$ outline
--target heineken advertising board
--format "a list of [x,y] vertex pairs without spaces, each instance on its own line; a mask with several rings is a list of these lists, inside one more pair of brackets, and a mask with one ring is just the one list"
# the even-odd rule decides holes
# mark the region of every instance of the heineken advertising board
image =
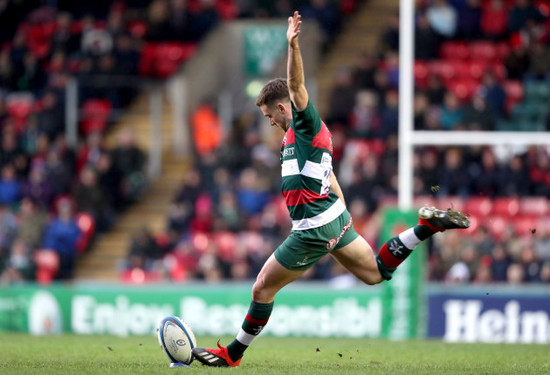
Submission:
[[[34,285],[0,286],[0,331],[21,331],[39,334],[70,332],[79,334],[146,335],[155,333],[159,320],[168,315],[178,315],[188,322],[197,335],[234,335],[240,326],[250,303],[251,284],[192,284],[136,286],[89,284],[57,285],[45,288]],[[412,256],[399,268],[391,282],[375,286],[360,285],[349,289],[332,289],[326,283],[316,284],[301,283],[287,286],[277,296],[273,313],[264,333],[277,336],[344,337],[385,337],[397,339],[415,337],[418,333],[420,312],[419,298],[421,257]],[[396,221],[388,226],[390,232],[411,224],[402,221],[415,218],[415,214],[405,216],[389,211],[386,218]]]

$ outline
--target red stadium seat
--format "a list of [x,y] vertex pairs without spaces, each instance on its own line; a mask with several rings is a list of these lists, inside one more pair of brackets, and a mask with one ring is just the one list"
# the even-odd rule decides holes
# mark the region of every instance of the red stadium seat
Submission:
[[440,50],[440,55],[443,59],[448,60],[454,61],[459,60],[467,60],[470,56],[470,51],[467,44],[461,41],[448,41],[443,43],[442,44]]
[[506,42],[496,43],[495,46],[497,56],[496,57],[499,61],[503,62],[508,56],[510,52],[511,48]]
[[515,197],[498,197],[493,202],[493,213],[500,216],[507,217],[511,218],[519,214],[520,208],[519,199]]
[[533,196],[531,197],[527,197],[521,198],[519,202],[520,207],[520,215],[529,215],[542,216],[547,214],[549,208],[548,199],[543,196]]
[[453,80],[448,83],[447,88],[452,92],[463,102],[464,102],[470,99],[477,89],[479,85],[478,81],[471,78],[467,78],[465,79],[457,79]]
[[6,99],[6,103],[7,111],[14,121],[15,126],[18,132],[21,132],[24,128],[26,124],[27,120],[29,116],[32,112],[34,105],[34,98],[32,94],[28,93],[13,93],[8,95]]
[[524,88],[521,82],[516,80],[509,80],[502,84],[507,96],[506,103],[506,109],[509,113],[513,109],[515,105],[523,99],[524,93]]
[[491,217],[484,221],[484,223],[487,227],[492,236],[499,240],[503,234],[507,231],[508,227],[512,225],[512,221],[508,220],[508,218],[496,215],[492,215]]
[[493,42],[485,41],[478,41],[470,43],[469,48],[470,56],[472,60],[481,60],[485,61],[490,62],[494,61],[498,56],[496,47]]
[[489,215],[492,211],[492,202],[490,198],[486,197],[471,197],[466,200],[463,213],[474,215],[480,217],[485,217]]
[[91,214],[83,212],[81,212],[76,215],[76,222],[82,233],[82,234],[77,244],[77,250],[81,253],[88,249],[91,240],[95,232],[95,220]]
[[414,64],[414,70],[415,86],[418,88],[426,88],[427,86],[428,81],[430,73],[429,65],[425,62],[420,60],[416,60]]
[[55,251],[47,249],[38,249],[34,254],[34,260],[37,268],[36,273],[36,281],[40,284],[50,284],[54,279],[59,269],[60,264],[59,256]]
[[111,103],[106,99],[89,99],[82,105],[82,120],[81,129],[84,134],[87,134],[93,131],[104,131],[112,109]]
[[[521,216],[514,219],[513,222],[514,228],[517,234],[522,237],[525,236],[531,236],[536,234],[537,218],[533,216]],[[535,233],[532,232],[535,231]]]

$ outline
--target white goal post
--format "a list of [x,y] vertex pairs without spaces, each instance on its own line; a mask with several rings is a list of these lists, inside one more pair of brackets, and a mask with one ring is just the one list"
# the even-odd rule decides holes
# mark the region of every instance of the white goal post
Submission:
[[399,129],[398,140],[399,144],[398,177],[398,204],[400,210],[408,210],[412,209],[413,195],[413,150],[415,146],[424,145],[489,145],[493,146],[508,145],[516,146],[537,145],[550,145],[550,133],[542,132],[476,131],[422,131],[414,130],[413,116],[414,78],[413,70],[414,64],[414,0],[400,0],[400,33],[399,56]]

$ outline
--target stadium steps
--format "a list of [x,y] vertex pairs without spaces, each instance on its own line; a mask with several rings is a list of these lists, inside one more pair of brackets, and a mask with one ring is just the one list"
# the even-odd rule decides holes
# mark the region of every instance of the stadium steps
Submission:
[[[163,231],[165,227],[167,210],[176,191],[181,185],[185,173],[188,168],[188,161],[173,154],[171,147],[172,134],[172,109],[169,103],[165,100],[163,107],[162,129],[163,147],[162,170],[160,176],[154,180],[140,200],[119,215],[113,228],[107,233],[98,236],[88,251],[80,256],[77,267],[76,276],[77,280],[114,282],[119,280],[119,273],[127,254],[132,234],[144,225],[148,226],[155,233]],[[120,128],[128,126],[134,130],[138,145],[145,150],[149,149],[151,138],[150,134],[149,99],[148,95],[141,95],[133,104],[126,115],[122,116],[106,140],[107,146],[112,147],[116,144],[116,136]]]
[[379,42],[381,35],[387,27],[390,15],[399,10],[399,0],[369,0],[360,6],[356,13],[348,20],[340,34],[319,68],[317,77],[318,91],[319,95],[317,107],[322,116],[328,115],[328,103],[331,90],[334,84],[335,72],[340,67],[352,67],[358,56],[365,52],[376,54],[379,46]]

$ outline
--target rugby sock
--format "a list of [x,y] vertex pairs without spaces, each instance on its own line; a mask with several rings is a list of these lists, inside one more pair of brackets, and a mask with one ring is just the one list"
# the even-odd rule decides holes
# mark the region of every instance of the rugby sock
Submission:
[[422,241],[436,233],[437,229],[428,224],[424,223],[421,218],[420,224],[410,228],[389,240],[382,246],[376,259],[380,273],[385,280],[390,280],[394,271],[411,253],[416,246]]
[[252,301],[247,314],[240,330],[235,340],[227,346],[228,354],[232,361],[236,361],[243,356],[244,352],[253,341],[260,333],[267,323],[273,308],[273,303],[261,303]]

